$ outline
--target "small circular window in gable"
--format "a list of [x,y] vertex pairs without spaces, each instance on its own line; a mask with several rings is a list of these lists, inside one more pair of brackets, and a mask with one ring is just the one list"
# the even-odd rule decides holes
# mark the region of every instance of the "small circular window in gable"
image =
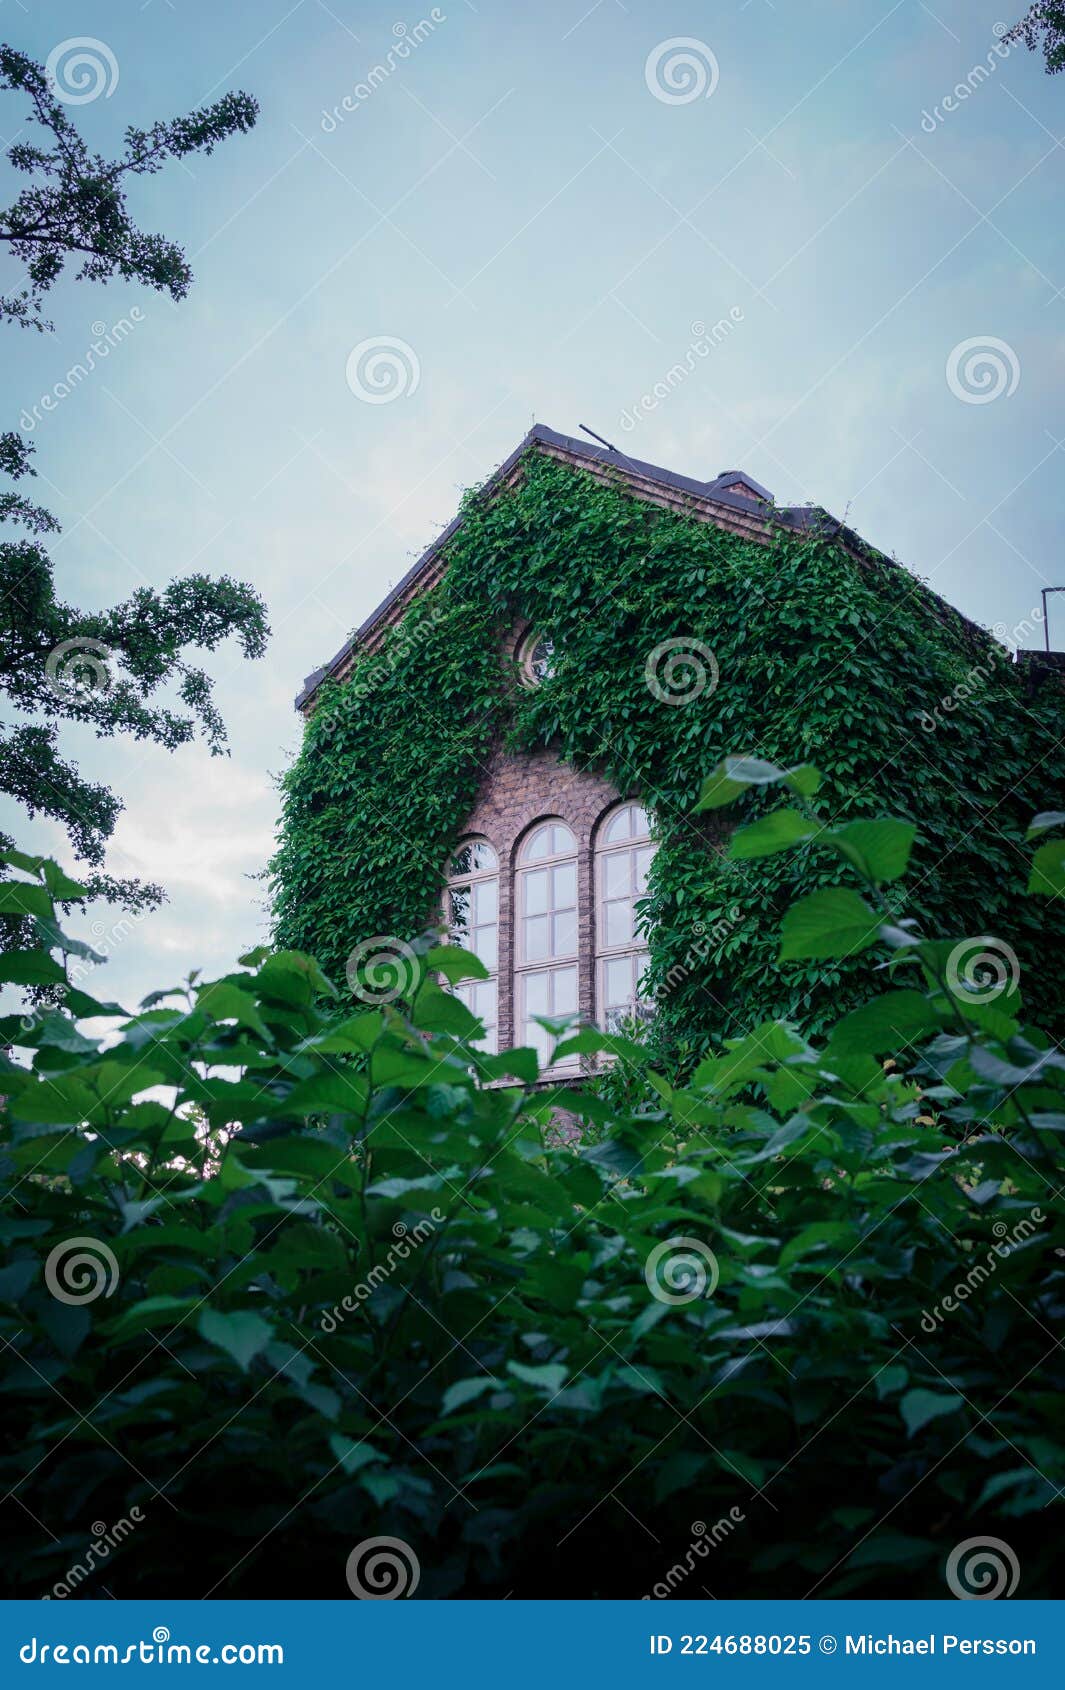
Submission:
[[537,686],[555,671],[555,649],[553,641],[535,632],[531,632],[523,640],[519,649],[519,663],[521,678],[526,686]]

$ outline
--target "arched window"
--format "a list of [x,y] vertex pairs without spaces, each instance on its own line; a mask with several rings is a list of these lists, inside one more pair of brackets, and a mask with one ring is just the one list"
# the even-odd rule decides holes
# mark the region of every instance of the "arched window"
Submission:
[[569,826],[558,820],[548,820],[536,826],[523,843],[519,856],[516,889],[517,928],[515,950],[516,1019],[521,1043],[536,1048],[543,1063],[549,1059],[554,1040],[533,1018],[538,1015],[557,1017],[578,1013],[577,844]]
[[451,942],[474,953],[490,972],[490,979],[460,982],[454,988],[455,993],[482,1022],[485,1029],[484,1047],[491,1053],[497,1050],[499,882],[497,853],[485,839],[472,839],[461,844],[450,861],[447,888],[447,923]]
[[639,995],[639,982],[647,964],[646,938],[639,932],[635,904],[646,893],[648,869],[654,853],[647,812],[637,803],[625,803],[616,808],[606,819],[599,832],[596,847],[596,879],[598,974],[597,1004],[599,1024],[608,1032],[621,1031],[626,1022],[646,1016],[649,1006]]

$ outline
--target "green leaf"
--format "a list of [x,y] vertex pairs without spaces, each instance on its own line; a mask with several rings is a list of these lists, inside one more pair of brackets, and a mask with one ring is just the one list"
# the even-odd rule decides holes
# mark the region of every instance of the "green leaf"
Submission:
[[729,757],[724,759],[704,781],[694,812],[724,807],[750,787],[782,783],[801,796],[811,796],[821,784],[821,775],[813,765],[806,764],[790,769],[784,769],[757,757]]
[[484,980],[490,977],[489,971],[481,960],[471,952],[460,947],[448,945],[431,948],[425,959],[427,970],[443,975],[451,985],[467,979]]
[[547,1363],[535,1366],[509,1361],[507,1365],[507,1371],[523,1382],[544,1391],[549,1398],[560,1392],[570,1370],[562,1363]]
[[906,870],[916,831],[913,824],[894,819],[855,821],[820,835],[820,842],[834,849],[854,866],[864,878],[875,884],[884,884],[899,878]]
[[442,1418],[451,1414],[490,1391],[500,1389],[500,1381],[493,1376],[483,1376],[461,1379],[448,1387],[444,1394],[440,1412]]
[[862,1055],[888,1055],[900,1050],[923,1035],[939,1031],[939,1021],[929,1001],[917,990],[901,989],[871,1000],[845,1016],[832,1031],[829,1041],[829,1054],[842,1057]]
[[43,886],[25,881],[0,881],[0,915],[19,917],[34,916],[51,919],[54,912],[52,898]]
[[956,1393],[948,1393],[917,1387],[905,1393],[899,1404],[900,1412],[907,1428],[908,1435],[912,1438],[914,1434],[932,1419],[954,1412],[965,1405],[963,1397]]
[[1065,893],[1065,840],[1056,840],[1044,843],[1035,854],[1026,891],[1047,896],[1055,896]]
[[340,1434],[331,1434],[328,1441],[330,1446],[346,1474],[351,1476],[372,1463],[387,1459],[372,1445],[365,1441],[357,1442]]
[[848,888],[836,887],[813,893],[792,907],[785,915],[781,931],[782,939],[779,961],[850,957],[868,949],[877,941],[880,919],[856,892]]
[[247,1372],[251,1362],[271,1341],[274,1335],[272,1327],[258,1314],[247,1309],[227,1313],[207,1307],[201,1313],[198,1324],[199,1331],[208,1342],[225,1351],[238,1364],[242,1371]]
[[1027,831],[1026,836],[1029,840],[1046,831],[1059,827],[1065,826],[1065,812],[1059,811],[1046,811],[1038,814],[1034,817]]
[[46,951],[34,950],[6,951],[0,954],[0,982],[24,985],[50,985],[63,983],[66,977],[63,969]]
[[817,831],[817,825],[792,809],[784,809],[770,813],[732,835],[728,856],[734,860],[748,860],[769,856],[791,848],[812,838]]

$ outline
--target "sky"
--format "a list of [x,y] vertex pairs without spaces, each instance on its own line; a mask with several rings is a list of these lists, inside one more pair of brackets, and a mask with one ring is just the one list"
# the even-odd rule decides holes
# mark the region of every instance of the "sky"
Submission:
[[[267,933],[260,875],[273,847],[280,775],[300,745],[293,700],[305,675],[329,658],[535,420],[572,435],[585,423],[632,455],[701,479],[741,467],[787,504],[820,503],[1011,644],[1041,646],[1040,588],[1065,583],[1060,543],[1065,451],[1065,77],[1047,78],[1040,57],[999,42],[1016,11],[993,0],[567,0],[354,4],[349,0],[0,0],[0,36],[67,77],[71,115],[94,147],[117,152],[125,126],[177,115],[242,87],[263,107],[253,132],[131,186],[133,216],[186,246],[196,281],[180,306],[141,286],[63,282],[50,295],[53,336],[2,329],[4,420],[36,443],[37,496],[64,524],[51,549],[61,596],[92,609],[194,571],[252,581],[267,601],[273,633],[266,658],[249,664],[232,645],[207,658],[232,746],[225,760],[63,729],[63,751],[126,800],[105,866],[165,884],[169,903],[134,924],[97,905],[79,927],[110,959],[89,989],[129,1005],[199,968],[210,978]],[[7,807],[0,828],[76,868],[63,832]],[[0,94],[0,144],[9,145],[25,121],[24,101]],[[83,381],[63,380],[101,336],[109,349]],[[1065,648],[1065,596],[1051,602],[1051,644]],[[0,256],[0,292],[16,278]]]

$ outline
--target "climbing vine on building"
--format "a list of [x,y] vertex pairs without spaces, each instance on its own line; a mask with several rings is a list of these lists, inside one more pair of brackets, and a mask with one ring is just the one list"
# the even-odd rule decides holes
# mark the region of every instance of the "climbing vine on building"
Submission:
[[[348,680],[321,686],[300,753],[283,779],[283,829],[272,867],[276,941],[314,953],[338,980],[355,942],[376,935],[410,939],[437,917],[444,861],[473,805],[488,754],[501,737],[510,749],[554,748],[562,760],[599,772],[654,812],[659,841],[647,904],[655,1043],[674,1061],[769,1017],[790,1016],[816,1032],[856,1000],[859,962],[776,964],[779,915],[797,895],[832,881],[836,865],[816,843],[753,862],[726,860],[719,823],[691,813],[705,770],[727,754],[746,753],[784,764],[815,761],[826,779],[812,803],[824,821],[877,815],[884,804],[920,827],[911,865],[909,912],[945,934],[991,936],[1016,963],[1030,1013],[1060,1030],[1062,912],[1017,898],[1026,880],[1025,830],[1033,812],[1061,804],[1061,692],[1048,683],[1033,693],[1003,647],[952,610],[909,572],[872,551],[856,552],[834,524],[803,532],[780,523],[766,546],[634,498],[620,486],[530,452],[515,486],[467,495],[441,582],[419,598],[374,654],[359,652]],[[554,671],[535,690],[519,687],[503,646],[517,622],[529,622],[555,643]],[[678,687],[649,686],[648,659],[671,640]],[[736,807],[736,820],[753,820],[765,801],[755,792]],[[683,652],[702,661],[704,685],[693,668],[685,697]]]

